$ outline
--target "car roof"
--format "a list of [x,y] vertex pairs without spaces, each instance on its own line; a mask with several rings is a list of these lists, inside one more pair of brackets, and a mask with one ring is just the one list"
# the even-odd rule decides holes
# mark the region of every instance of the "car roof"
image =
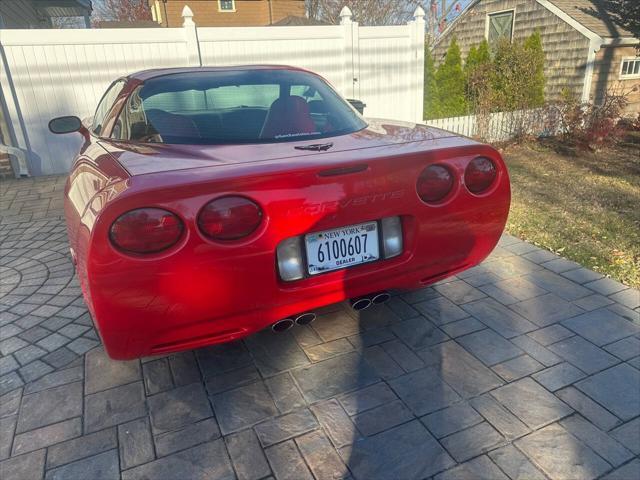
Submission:
[[264,65],[252,65],[230,66],[210,67],[212,66],[200,67],[184,67],[162,68],[142,70],[128,75],[128,78],[135,79],[143,82],[152,78],[174,74],[209,72],[234,71],[259,70],[287,70],[304,71],[310,73],[314,73],[302,68],[284,65]]

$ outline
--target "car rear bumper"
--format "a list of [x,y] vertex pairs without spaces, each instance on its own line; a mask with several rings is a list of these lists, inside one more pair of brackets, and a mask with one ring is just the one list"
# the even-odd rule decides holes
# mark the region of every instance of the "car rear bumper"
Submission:
[[[447,247],[442,243],[442,259],[421,253],[420,239],[406,242],[408,247],[401,256],[315,276],[292,282],[281,282],[276,273],[275,254],[262,259],[250,258],[228,259],[223,263],[192,260],[188,263],[160,261],[145,267],[129,265],[123,271],[94,272],[90,277],[91,309],[107,353],[114,359],[127,359],[191,349],[241,338],[263,329],[284,318],[288,318],[348,299],[386,290],[410,290],[423,287],[478,264],[491,252],[499,238],[502,228],[497,226],[489,236],[459,238]],[[433,249],[433,242],[424,242],[427,249]]]

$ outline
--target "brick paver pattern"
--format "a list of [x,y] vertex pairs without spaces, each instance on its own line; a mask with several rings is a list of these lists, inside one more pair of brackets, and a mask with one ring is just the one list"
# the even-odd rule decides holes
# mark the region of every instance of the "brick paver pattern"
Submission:
[[88,478],[157,479],[413,479],[506,478],[640,479],[640,292],[506,234],[490,257],[479,266],[420,291],[394,294],[388,303],[356,313],[343,304],[323,308],[315,322],[277,335],[268,330],[238,342],[136,361],[118,362],[107,359],[85,306],[70,262],[62,209],[63,176],[0,182],[0,476],[3,480]]

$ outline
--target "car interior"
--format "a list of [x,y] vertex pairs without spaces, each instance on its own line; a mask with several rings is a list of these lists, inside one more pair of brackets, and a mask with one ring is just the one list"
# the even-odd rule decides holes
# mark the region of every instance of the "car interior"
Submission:
[[[291,89],[271,102],[269,106],[259,105],[244,105],[217,108],[213,105],[206,105],[207,108],[169,108],[160,101],[153,101],[154,97],[143,101],[136,92],[132,94],[124,111],[114,128],[113,137],[139,142],[158,143],[184,143],[209,144],[245,142],[260,140],[273,140],[318,135],[337,129],[333,125],[339,125],[339,120],[333,119],[324,100],[312,87],[306,87],[299,95],[291,94]],[[204,92],[192,92],[199,95]]]

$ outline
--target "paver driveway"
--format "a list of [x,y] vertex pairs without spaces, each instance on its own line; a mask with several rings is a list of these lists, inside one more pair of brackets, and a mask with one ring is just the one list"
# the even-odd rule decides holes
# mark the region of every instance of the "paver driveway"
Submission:
[[508,235],[485,263],[433,287],[393,297],[387,304],[356,314],[341,304],[325,309],[312,326],[297,327],[283,334],[260,333],[245,341],[141,361],[117,362],[107,360],[85,308],[69,261],[61,210],[62,177],[0,182],[2,207],[0,225],[0,475],[2,479],[194,478],[287,479],[327,478],[382,479],[535,478],[640,479],[640,293]]

